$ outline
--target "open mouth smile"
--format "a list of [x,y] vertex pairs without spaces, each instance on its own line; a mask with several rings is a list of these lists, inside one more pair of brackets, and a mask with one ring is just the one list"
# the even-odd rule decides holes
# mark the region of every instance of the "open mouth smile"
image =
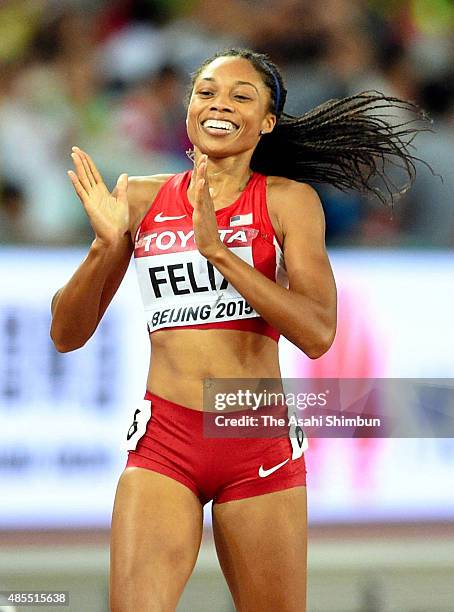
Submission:
[[235,132],[239,129],[237,125],[230,121],[212,119],[208,119],[203,121],[201,125],[205,131],[212,135],[221,136],[230,134]]

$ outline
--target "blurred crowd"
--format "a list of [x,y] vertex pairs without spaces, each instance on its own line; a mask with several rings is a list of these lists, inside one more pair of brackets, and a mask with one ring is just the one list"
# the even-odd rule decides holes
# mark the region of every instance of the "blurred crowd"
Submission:
[[91,153],[110,189],[122,171],[134,175],[179,172],[189,167],[184,100],[190,73],[212,52],[232,46],[245,46],[268,54],[282,69],[289,90],[286,112],[299,115],[328,99],[373,89],[419,103],[434,120],[433,131],[418,135],[413,153],[430,164],[437,177],[424,164],[417,165],[417,179],[411,190],[391,208],[356,193],[344,193],[322,184],[319,188],[327,220],[327,243],[333,245],[366,245],[448,247],[454,245],[454,172],[454,5],[451,0],[230,0],[221,3],[217,0],[5,0],[0,3],[0,240],[4,243],[70,244],[87,242],[93,235],[66,172],[71,166],[71,145],[78,145]]

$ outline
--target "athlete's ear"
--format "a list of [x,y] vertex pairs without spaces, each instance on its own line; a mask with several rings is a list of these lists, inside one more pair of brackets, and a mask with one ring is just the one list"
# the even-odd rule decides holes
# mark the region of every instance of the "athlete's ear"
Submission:
[[267,113],[267,114],[262,122],[260,133],[260,135],[264,135],[269,133],[273,131],[274,128],[277,121],[276,115],[275,115],[271,113]]

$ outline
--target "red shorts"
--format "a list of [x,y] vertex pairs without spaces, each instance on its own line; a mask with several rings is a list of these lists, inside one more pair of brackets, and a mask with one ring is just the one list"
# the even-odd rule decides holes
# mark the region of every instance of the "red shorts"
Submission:
[[[289,436],[248,438],[242,437],[207,437],[204,433],[204,418],[207,413],[179,405],[147,392],[142,409],[135,411],[134,421],[128,433],[128,458],[126,467],[142,467],[165,475],[183,484],[193,491],[203,505],[211,500],[218,503],[250,497],[299,486],[306,486],[306,467],[302,449],[295,454],[295,444]],[[242,413],[252,414],[251,409]]]

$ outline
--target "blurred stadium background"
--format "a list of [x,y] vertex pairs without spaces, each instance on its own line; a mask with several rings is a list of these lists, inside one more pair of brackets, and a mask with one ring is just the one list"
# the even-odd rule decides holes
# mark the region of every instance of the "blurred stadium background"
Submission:
[[[190,71],[217,49],[240,45],[266,52],[283,68],[289,92],[287,111],[297,115],[330,98],[372,89],[416,101],[434,118],[434,131],[416,138],[417,155],[431,164],[443,182],[420,164],[415,185],[391,210],[379,203],[319,185],[327,220],[327,242],[339,290],[339,332],[329,354],[313,363],[281,340],[282,368],[284,377],[454,378],[454,254],[454,3],[450,0],[232,0],[222,3],[215,0],[5,0],[0,3],[0,449],[0,590],[69,590],[71,612],[103,612],[107,610],[109,521],[117,482],[127,457],[119,446],[134,406],[143,396],[148,347],[137,286],[131,270],[93,340],[74,354],[58,355],[48,338],[50,298],[81,260],[93,235],[67,176],[72,144],[90,151],[110,187],[122,171],[134,175],[181,171],[188,167],[183,101]],[[430,423],[423,422],[427,437],[400,439],[312,439],[307,454],[310,509],[308,612],[452,612],[454,608],[454,440],[430,436]],[[179,612],[225,612],[234,610],[216,558],[207,507],[205,533],[199,561],[178,608]],[[452,418],[452,402],[439,407],[443,418]]]

